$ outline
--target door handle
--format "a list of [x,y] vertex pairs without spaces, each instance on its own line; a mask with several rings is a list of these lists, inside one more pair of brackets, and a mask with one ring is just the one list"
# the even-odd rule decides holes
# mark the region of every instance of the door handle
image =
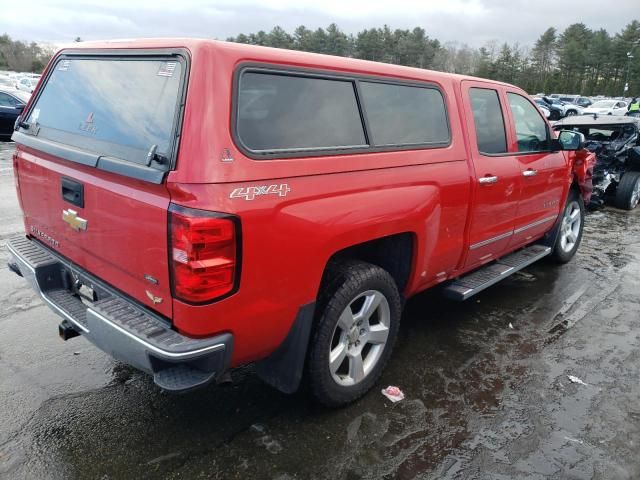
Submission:
[[482,177],[478,180],[481,185],[485,185],[497,183],[498,179],[498,177],[496,176],[484,176],[486,177]]
[[537,170],[533,169],[528,169],[522,172],[523,176],[528,177],[532,177],[537,175]]
[[71,179],[65,177],[61,177],[61,193],[64,200],[74,205],[84,208],[84,185],[81,183]]

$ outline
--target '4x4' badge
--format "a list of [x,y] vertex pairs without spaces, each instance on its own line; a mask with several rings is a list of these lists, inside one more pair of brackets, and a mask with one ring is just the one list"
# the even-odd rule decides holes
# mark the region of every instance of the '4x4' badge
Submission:
[[242,187],[234,189],[230,194],[230,198],[243,198],[249,201],[254,200],[256,196],[265,195],[277,195],[284,198],[291,190],[286,182],[285,184]]

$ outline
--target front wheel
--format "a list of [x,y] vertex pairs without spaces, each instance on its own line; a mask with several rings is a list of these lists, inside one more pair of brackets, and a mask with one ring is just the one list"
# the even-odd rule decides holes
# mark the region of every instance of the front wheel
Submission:
[[397,336],[401,313],[401,302],[399,293],[393,278],[384,269],[364,262],[346,261],[330,266],[317,302],[319,310],[307,360],[307,381],[316,400],[327,406],[340,406],[351,402],[362,396],[375,384],[390,356]]
[[640,200],[640,172],[631,171],[624,173],[618,185],[616,190],[615,205],[619,208],[627,210],[633,210],[638,204]]
[[580,244],[582,237],[584,228],[585,208],[582,198],[577,191],[572,189],[570,193],[563,212],[560,227],[552,253],[555,260],[561,263],[567,263],[573,258]]

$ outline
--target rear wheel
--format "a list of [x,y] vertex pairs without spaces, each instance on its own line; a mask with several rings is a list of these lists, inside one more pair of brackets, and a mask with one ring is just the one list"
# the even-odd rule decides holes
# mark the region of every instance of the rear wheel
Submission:
[[576,252],[580,244],[583,233],[585,212],[584,202],[578,192],[572,189],[570,193],[563,212],[560,227],[552,253],[555,260],[561,263],[566,263],[572,259]]
[[626,172],[622,177],[617,187],[616,192],[615,203],[616,207],[623,209],[630,210],[634,209],[638,204],[640,200],[640,172]]
[[577,111],[572,109],[566,112],[566,116],[573,116],[577,115]]
[[307,361],[307,378],[313,397],[326,406],[340,406],[351,402],[362,396],[375,384],[390,356],[397,336],[401,313],[401,299],[393,278],[382,268],[364,262],[347,261],[330,266],[318,300],[319,311]]

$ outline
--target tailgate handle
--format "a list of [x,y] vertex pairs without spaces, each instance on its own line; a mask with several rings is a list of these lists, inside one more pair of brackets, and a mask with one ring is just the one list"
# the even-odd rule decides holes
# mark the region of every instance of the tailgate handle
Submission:
[[61,180],[61,191],[63,199],[68,202],[79,207],[84,208],[84,188],[83,184],[77,181],[68,178],[62,177]]

